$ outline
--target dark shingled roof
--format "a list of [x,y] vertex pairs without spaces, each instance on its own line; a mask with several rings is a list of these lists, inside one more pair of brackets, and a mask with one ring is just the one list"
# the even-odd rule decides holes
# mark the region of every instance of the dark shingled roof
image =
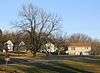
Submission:
[[84,43],[78,42],[74,43],[76,42],[72,42],[67,45],[69,46],[91,46],[91,43]]

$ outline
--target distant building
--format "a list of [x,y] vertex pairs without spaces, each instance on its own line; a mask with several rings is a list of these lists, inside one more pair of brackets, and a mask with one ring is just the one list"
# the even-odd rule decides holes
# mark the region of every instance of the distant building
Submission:
[[47,43],[46,43],[44,48],[46,49],[42,49],[41,52],[47,52],[52,53],[56,51],[57,49],[53,43],[49,42]]
[[48,52],[55,52],[57,49],[54,44],[53,44],[49,42],[49,43],[46,44],[46,48]]
[[5,43],[3,44],[7,44],[4,46],[7,48],[3,49],[3,52],[7,52],[4,50],[8,49],[9,52],[13,51],[13,46],[14,46],[11,40],[9,40]]
[[26,52],[26,47],[24,42],[22,40],[19,44],[19,46],[18,51],[25,52]]
[[25,44],[22,40],[19,45],[20,46],[24,46]]
[[84,43],[70,43],[68,46],[68,51],[67,49],[66,54],[71,55],[89,55],[91,50],[91,44],[87,43],[82,44]]

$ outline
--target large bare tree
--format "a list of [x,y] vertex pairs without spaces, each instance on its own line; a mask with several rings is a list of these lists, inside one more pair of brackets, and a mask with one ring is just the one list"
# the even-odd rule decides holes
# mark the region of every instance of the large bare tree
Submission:
[[31,43],[32,44],[30,44],[32,48],[30,49],[33,54],[37,54],[35,53],[41,49],[41,46],[45,45],[45,44],[50,36],[56,32],[58,29],[59,31],[59,27],[61,23],[61,18],[56,15],[49,13],[48,13],[44,10],[41,8],[36,7],[31,4],[27,4],[29,5],[24,5],[20,11],[19,10],[20,21],[17,23],[17,27],[21,28],[22,30],[23,31],[28,33],[30,37]]

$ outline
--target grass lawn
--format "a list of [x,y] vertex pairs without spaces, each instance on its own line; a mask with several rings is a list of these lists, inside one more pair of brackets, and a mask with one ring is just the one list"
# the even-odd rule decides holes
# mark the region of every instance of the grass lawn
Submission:
[[[32,57],[28,58],[30,57],[26,57],[26,58],[22,56],[23,57],[19,57],[13,58],[16,56],[12,57],[10,65],[9,63],[8,66],[7,65],[6,67],[4,63],[0,65],[0,73],[100,73],[100,56],[98,57],[71,57],[67,56],[69,57],[66,56],[62,57],[64,56],[57,57],[59,56],[51,56],[51,59],[50,57],[45,59],[43,58],[41,58],[37,59],[39,58],[33,59]],[[55,61],[50,61],[53,60],[54,60],[55,58]],[[48,61],[45,60],[49,59],[48,60]],[[40,61],[41,60],[43,61]]]
[[73,61],[67,60],[65,61],[49,61],[47,62],[43,61],[45,62],[41,61],[43,62],[37,61],[39,62],[30,62],[32,63],[28,62],[24,64],[25,63],[21,64],[9,64],[7,67],[3,65],[0,66],[0,73],[100,73],[100,65],[93,64],[87,63]]

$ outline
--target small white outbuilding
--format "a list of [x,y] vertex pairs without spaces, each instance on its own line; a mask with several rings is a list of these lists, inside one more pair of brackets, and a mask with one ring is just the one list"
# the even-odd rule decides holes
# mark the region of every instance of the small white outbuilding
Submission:
[[[13,51],[13,46],[14,46],[11,40],[9,40],[5,43],[3,44],[7,44],[4,46],[6,46],[6,50],[7,48],[9,52]],[[3,52],[6,52],[4,48]]]

